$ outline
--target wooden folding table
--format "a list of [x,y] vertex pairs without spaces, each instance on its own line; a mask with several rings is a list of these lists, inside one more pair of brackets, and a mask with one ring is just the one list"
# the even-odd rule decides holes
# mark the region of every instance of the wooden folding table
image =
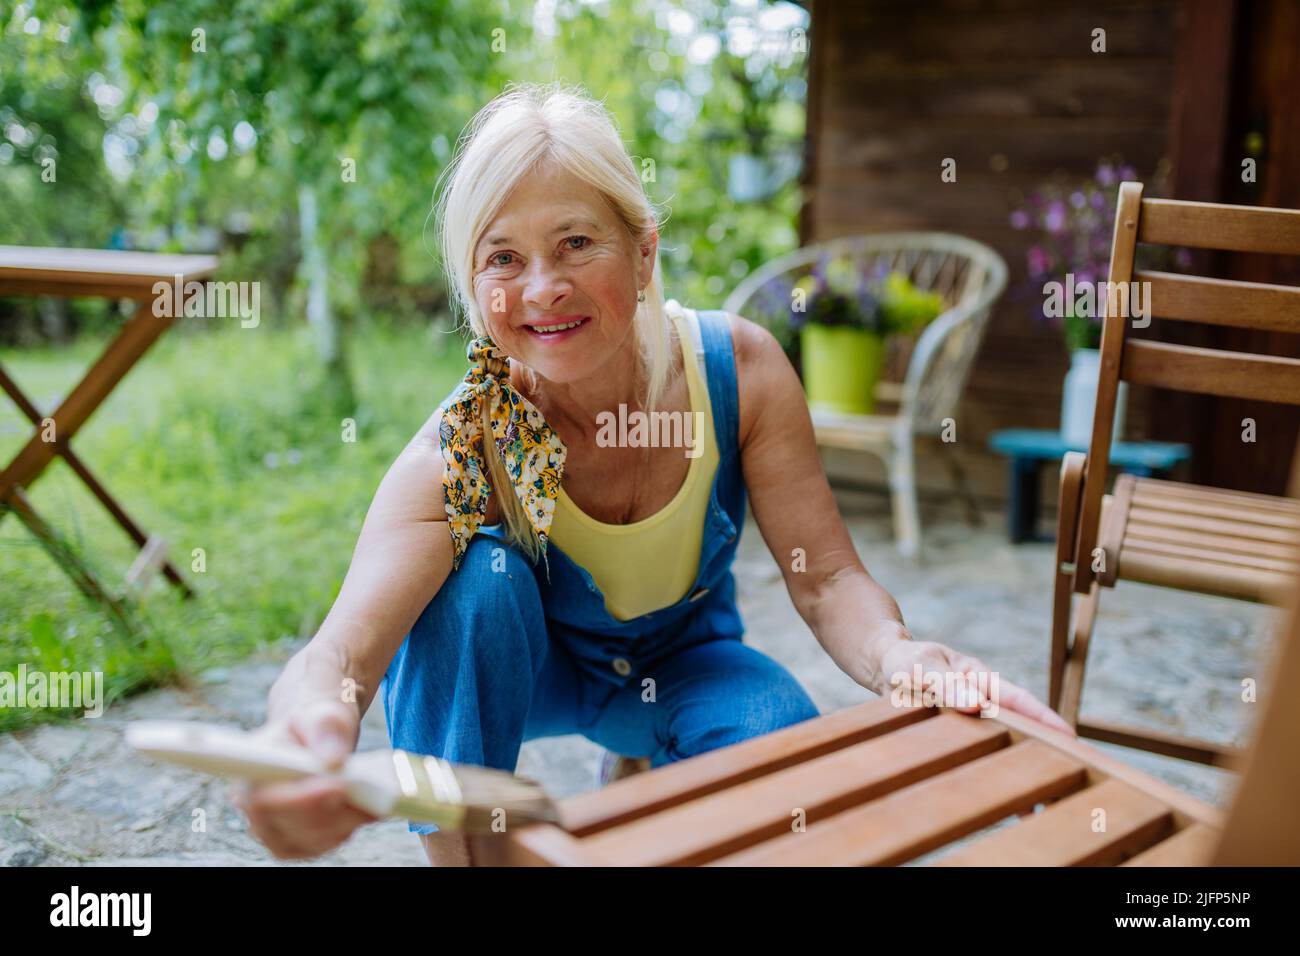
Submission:
[[214,273],[219,261],[213,256],[171,255],[112,250],[0,246],[0,295],[42,295],[128,299],[139,304],[134,314],[54,412],[45,417],[24,394],[13,379],[0,367],[0,385],[35,427],[30,439],[0,474],[0,516],[10,509],[24,522],[85,594],[126,624],[121,601],[98,581],[90,569],[35,510],[26,492],[56,456],[62,457],[142,551],[127,575],[127,588],[139,587],[150,573],[159,570],[188,597],[193,592],[166,555],[162,540],[145,534],[70,446],[71,439],[158,337],[169,328],[183,305],[178,302],[162,316],[154,316],[155,285],[160,282],[183,289],[186,282],[204,279]]

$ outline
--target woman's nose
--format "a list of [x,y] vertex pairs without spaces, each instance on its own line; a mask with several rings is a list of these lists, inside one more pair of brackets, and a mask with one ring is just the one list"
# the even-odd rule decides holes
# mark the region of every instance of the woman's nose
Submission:
[[550,310],[567,296],[572,287],[569,281],[550,259],[537,256],[529,266],[525,278],[523,298],[525,304],[541,310]]

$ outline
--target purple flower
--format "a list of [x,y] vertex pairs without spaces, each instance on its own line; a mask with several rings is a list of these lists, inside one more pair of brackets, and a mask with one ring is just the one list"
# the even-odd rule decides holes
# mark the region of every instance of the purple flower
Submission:
[[1050,258],[1042,248],[1038,246],[1033,246],[1028,251],[1028,267],[1031,276],[1035,278],[1039,277],[1045,274],[1049,271],[1051,264]]
[[1066,224],[1066,207],[1060,200],[1054,200],[1049,206],[1044,217],[1044,227],[1052,234],[1060,233]]
[[1010,225],[1015,229],[1022,230],[1028,227],[1030,223],[1030,219],[1028,213],[1021,209],[1017,209],[1011,213],[1010,220]]
[[1134,167],[1126,165],[1119,169],[1119,176],[1122,181],[1135,181],[1137,178],[1137,173]]
[[1114,167],[1108,163],[1103,163],[1098,166],[1095,178],[1100,185],[1105,186],[1113,185],[1117,181]]
[[1072,206],[1080,209],[1084,207],[1087,201],[1085,195],[1080,191],[1076,191],[1070,195],[1070,202]]

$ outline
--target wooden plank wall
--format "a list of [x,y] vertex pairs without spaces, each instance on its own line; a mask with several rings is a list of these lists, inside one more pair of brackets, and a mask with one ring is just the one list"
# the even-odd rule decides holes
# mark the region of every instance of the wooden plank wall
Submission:
[[[950,230],[988,243],[1007,259],[1013,287],[1024,280],[1028,236],[1009,227],[1009,214],[1021,194],[1057,174],[1090,176],[1099,157],[1118,153],[1148,178],[1167,151],[1181,0],[1114,0],[1085,4],[1047,0],[877,0],[862,3],[815,0],[812,4],[808,150],[802,230],[804,242],[858,233],[910,229]],[[987,434],[1000,427],[1058,427],[1061,385],[1069,361],[1060,335],[1029,317],[1029,303],[1004,300],[991,325],[957,418],[959,451],[980,497],[1000,501],[1006,490],[1006,461],[987,450]],[[826,467],[833,476],[884,485],[884,470],[866,457],[827,452]],[[949,479],[930,452],[919,463],[922,488],[947,497]],[[1134,394],[1127,437],[1145,438],[1146,396]],[[941,183],[940,165],[947,156],[957,161],[957,182]],[[1091,52],[1092,30],[1106,29],[1106,53]],[[1054,498],[1054,475],[1046,475],[1044,492]]]

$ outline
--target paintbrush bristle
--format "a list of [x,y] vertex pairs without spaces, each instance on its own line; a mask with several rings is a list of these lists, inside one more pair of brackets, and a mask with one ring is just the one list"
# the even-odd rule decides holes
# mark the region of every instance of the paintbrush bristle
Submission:
[[412,820],[433,822],[450,829],[489,832],[500,831],[515,823],[543,821],[558,822],[557,808],[540,783],[497,769],[465,764],[454,764],[441,758],[393,751],[392,760],[402,797],[394,808],[394,813]]

